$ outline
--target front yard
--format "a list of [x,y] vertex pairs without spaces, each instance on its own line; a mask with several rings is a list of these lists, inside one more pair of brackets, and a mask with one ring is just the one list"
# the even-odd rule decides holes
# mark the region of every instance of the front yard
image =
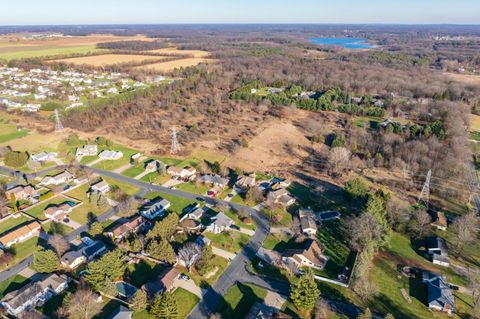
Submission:
[[243,247],[247,244],[250,238],[248,235],[241,233],[233,231],[224,232],[219,234],[214,234],[209,232],[205,232],[204,235],[211,240],[213,245],[216,247],[236,254],[240,252]]
[[111,207],[107,204],[101,207],[100,207],[95,203],[91,203],[88,197],[87,192],[90,186],[86,184],[66,193],[66,195],[76,199],[83,202],[83,204],[74,209],[69,215],[70,219],[81,224],[86,224],[90,219],[100,215],[108,211]]
[[145,198],[149,199],[153,199],[157,197],[160,197],[168,200],[171,204],[170,208],[168,210],[175,213],[180,216],[183,212],[183,209],[188,206],[196,202],[193,200],[183,198],[159,192],[153,192],[146,195]]
[[251,308],[255,303],[259,302],[263,302],[267,294],[267,291],[261,288],[255,286],[238,283],[230,288],[225,295],[217,311],[222,315],[222,318],[237,319],[235,318],[241,319],[245,318]]

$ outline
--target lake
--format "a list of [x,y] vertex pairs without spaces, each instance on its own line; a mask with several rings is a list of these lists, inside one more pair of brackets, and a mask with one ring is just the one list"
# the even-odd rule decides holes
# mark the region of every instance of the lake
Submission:
[[313,44],[326,45],[331,45],[338,46],[349,49],[366,49],[375,48],[376,46],[372,44],[368,43],[368,40],[363,38],[312,38],[308,40]]

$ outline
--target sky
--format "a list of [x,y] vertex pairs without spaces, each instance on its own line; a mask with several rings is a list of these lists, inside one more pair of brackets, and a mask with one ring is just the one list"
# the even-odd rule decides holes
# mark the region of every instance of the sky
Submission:
[[212,23],[322,23],[405,24],[480,24],[480,0],[474,0],[294,0],[131,0],[0,0],[0,25],[47,25],[70,24],[189,24]]

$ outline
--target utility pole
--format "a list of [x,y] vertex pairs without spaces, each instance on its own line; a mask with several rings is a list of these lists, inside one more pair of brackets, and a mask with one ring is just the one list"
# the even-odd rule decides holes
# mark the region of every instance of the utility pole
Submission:
[[431,173],[431,169],[430,169],[427,174],[427,176],[421,192],[419,196],[418,202],[423,202],[426,207],[428,210],[429,200],[430,187]]
[[174,125],[172,128],[172,138],[171,153],[174,154],[178,152],[180,147],[178,142],[176,128]]
[[54,113],[55,117],[56,124],[55,127],[55,131],[58,132],[63,131],[64,128],[60,120],[60,115],[59,117],[58,109],[55,109]]

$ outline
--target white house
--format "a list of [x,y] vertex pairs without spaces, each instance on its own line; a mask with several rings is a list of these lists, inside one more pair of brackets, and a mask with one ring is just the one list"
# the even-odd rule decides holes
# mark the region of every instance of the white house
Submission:
[[97,155],[98,151],[98,149],[97,145],[85,145],[76,149],[76,155],[77,157],[82,156],[93,156]]
[[47,218],[56,221],[60,221],[66,218],[67,218],[68,214],[73,210],[73,206],[72,206],[67,203],[63,203],[63,204],[56,206],[51,206],[46,209],[45,208],[44,214]]
[[62,266],[73,270],[74,269],[85,262],[86,262],[86,258],[83,254],[81,250],[76,250],[74,251],[70,251],[66,253],[62,256],[61,261]]
[[140,211],[140,214],[144,217],[148,219],[154,219],[158,217],[160,217],[164,215],[166,210],[171,206],[171,204],[168,200],[160,198],[157,199],[146,204]]
[[105,160],[117,160],[123,157],[123,153],[121,151],[105,150],[98,155],[98,156],[100,159]]
[[32,282],[21,288],[5,295],[0,302],[2,306],[6,309],[7,313],[15,317],[19,316],[25,312],[31,310],[44,304],[54,296],[63,292],[68,286],[69,278],[65,275],[50,274],[45,278],[43,280]]
[[47,152],[42,152],[40,153],[34,154],[30,156],[30,159],[37,162],[43,162],[50,161],[56,158],[58,154],[55,152],[51,152],[45,153]]
[[302,231],[305,235],[312,236],[316,235],[317,231],[317,227],[314,213],[312,209],[308,208],[302,208],[300,209],[299,210],[299,214],[300,224]]
[[69,171],[65,171],[63,172],[58,174],[54,176],[47,176],[43,178],[40,184],[43,185],[58,185],[69,182],[73,179],[73,175],[68,172]]
[[104,180],[101,180],[91,185],[90,190],[96,192],[102,193],[104,194],[109,192],[110,191],[110,187],[108,183]]
[[223,232],[229,229],[229,228],[233,223],[232,219],[231,219],[222,212],[221,212],[212,218],[212,220],[211,224],[207,226],[206,231],[216,234],[222,233]]
[[313,268],[320,269],[320,270],[324,268],[329,258],[323,254],[323,252],[321,248],[315,240],[309,239],[304,243],[304,247],[299,249],[288,249],[283,253],[282,257],[282,261],[286,264],[290,264],[292,263],[298,267],[304,266]]
[[175,177],[186,178],[190,177],[196,174],[196,169],[193,167],[188,167],[180,168],[176,166],[169,166],[167,169],[167,173]]

